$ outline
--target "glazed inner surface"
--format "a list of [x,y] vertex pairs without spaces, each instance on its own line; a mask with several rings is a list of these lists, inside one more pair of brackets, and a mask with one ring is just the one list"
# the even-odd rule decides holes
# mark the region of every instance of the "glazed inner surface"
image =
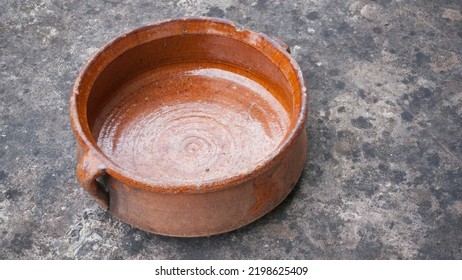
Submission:
[[115,163],[135,176],[163,184],[200,184],[249,173],[275,150],[287,136],[296,119],[297,101],[292,92],[288,81],[274,63],[250,46],[235,40],[213,35],[191,35],[172,37],[141,45],[125,53],[110,64],[95,83],[88,99],[87,118],[94,138],[99,148]]

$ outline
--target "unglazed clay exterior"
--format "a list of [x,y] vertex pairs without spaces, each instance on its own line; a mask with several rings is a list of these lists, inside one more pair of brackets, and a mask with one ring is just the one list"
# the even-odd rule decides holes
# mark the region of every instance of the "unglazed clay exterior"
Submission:
[[307,138],[305,127],[308,98],[301,73],[296,63],[286,51],[287,46],[279,40],[246,30],[239,30],[231,23],[220,19],[204,18],[190,18],[165,21],[137,29],[116,39],[101,49],[86,65],[77,79],[71,92],[70,107],[71,123],[78,142],[78,157],[77,176],[80,183],[97,201],[100,205],[121,219],[141,229],[164,235],[189,237],[210,235],[230,231],[252,222],[276,207],[289,193],[301,175],[307,152]]

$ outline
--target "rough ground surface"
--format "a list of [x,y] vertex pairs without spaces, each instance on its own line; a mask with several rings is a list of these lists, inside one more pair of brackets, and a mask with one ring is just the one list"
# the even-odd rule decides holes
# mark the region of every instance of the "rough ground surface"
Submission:
[[[122,1],[118,0],[92,1],[24,1],[2,0],[0,13],[0,259],[215,259],[263,258],[267,259],[462,259],[462,0],[301,0],[297,1],[239,0]],[[280,37],[291,45],[293,55],[299,62],[311,91],[308,129],[310,151],[304,174],[295,190],[281,206],[257,222],[231,233],[206,238],[182,239],[157,236],[133,228],[99,209],[95,203],[77,184],[75,173],[74,138],[69,125],[67,111],[70,88],[79,70],[88,58],[107,41],[136,27],[161,19],[188,15],[224,17],[249,28]]]

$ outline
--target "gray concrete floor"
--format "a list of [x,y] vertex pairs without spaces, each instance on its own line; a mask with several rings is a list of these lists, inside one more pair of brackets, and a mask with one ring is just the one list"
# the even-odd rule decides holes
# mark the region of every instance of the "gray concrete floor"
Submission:
[[[320,0],[276,1],[263,0],[97,1],[24,1],[2,0],[0,13],[0,259],[215,259],[261,258],[266,259],[462,259],[462,0]],[[204,15],[227,18],[251,29],[277,36],[288,42],[303,71],[311,92],[308,130],[310,151],[303,176],[294,191],[282,205],[260,220],[237,231],[207,238],[183,239],[158,236],[135,229],[99,209],[95,203],[78,185],[75,174],[74,138],[69,125],[67,110],[70,89],[78,72],[88,58],[107,41],[134,28],[163,18]]]

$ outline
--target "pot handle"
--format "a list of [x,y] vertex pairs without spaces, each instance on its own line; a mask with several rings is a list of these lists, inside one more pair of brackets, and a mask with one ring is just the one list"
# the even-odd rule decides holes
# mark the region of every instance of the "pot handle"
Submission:
[[99,205],[105,210],[109,209],[109,194],[103,185],[97,182],[97,178],[104,176],[106,173],[106,167],[102,164],[100,162],[93,154],[89,149],[80,159],[76,171],[77,175],[77,179],[84,189],[94,197]]
[[286,43],[281,39],[277,37],[272,36],[271,38],[282,48],[287,52],[290,53],[290,48],[287,43]]

